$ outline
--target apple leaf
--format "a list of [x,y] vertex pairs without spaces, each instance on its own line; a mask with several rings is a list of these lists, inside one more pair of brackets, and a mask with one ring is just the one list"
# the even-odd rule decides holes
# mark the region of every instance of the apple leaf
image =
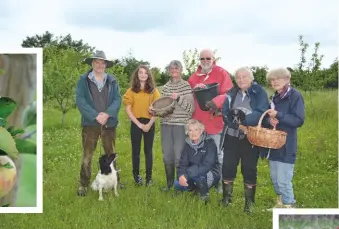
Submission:
[[0,150],[4,151],[7,155],[11,157],[16,159],[18,155],[18,150],[17,150],[15,141],[11,134],[5,128],[1,127],[0,128]]

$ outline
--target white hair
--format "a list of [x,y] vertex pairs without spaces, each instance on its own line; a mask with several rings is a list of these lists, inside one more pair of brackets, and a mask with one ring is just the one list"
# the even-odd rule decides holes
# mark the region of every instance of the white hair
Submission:
[[204,49],[200,51],[200,57],[202,53],[205,52],[206,52],[210,53],[212,58],[214,59],[215,57],[214,53],[212,49]]
[[244,71],[248,73],[248,76],[251,80],[252,81],[254,80],[254,76],[252,70],[250,68],[246,67],[242,67],[238,68],[235,72],[235,77],[237,74],[237,73],[241,72],[245,72]]
[[187,123],[185,127],[185,131],[186,135],[188,134],[189,130],[190,127],[193,126],[197,126],[201,131],[202,133],[205,129],[205,126],[199,121],[195,119],[190,119]]
[[283,67],[279,68],[273,69],[268,72],[266,76],[266,79],[268,82],[274,78],[286,78],[291,79],[291,72],[286,68]]

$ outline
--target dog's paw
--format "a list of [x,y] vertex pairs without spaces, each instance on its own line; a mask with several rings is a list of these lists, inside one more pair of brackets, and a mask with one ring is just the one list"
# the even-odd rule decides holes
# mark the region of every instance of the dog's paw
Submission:
[[119,194],[117,193],[114,194],[116,195],[114,196],[119,197]]
[[99,199],[99,201],[103,201],[103,197],[99,197],[98,201]]

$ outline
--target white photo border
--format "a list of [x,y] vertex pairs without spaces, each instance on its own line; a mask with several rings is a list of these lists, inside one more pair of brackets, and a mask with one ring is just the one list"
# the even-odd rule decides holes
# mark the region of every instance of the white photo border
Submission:
[[273,216],[272,220],[273,224],[273,229],[279,229],[279,216],[282,215],[339,215],[339,209],[337,208],[315,208],[305,209],[301,208],[289,209],[280,209],[276,208],[278,209],[273,209]]
[[37,145],[37,153],[36,157],[37,161],[36,176],[37,185],[36,194],[36,207],[0,207],[0,213],[43,213],[43,155],[43,141],[42,137],[43,133],[43,48],[23,48],[19,47],[14,49],[0,48],[0,54],[36,54],[37,58],[37,70],[36,68],[37,76],[37,93],[36,97],[37,107],[37,124],[36,122],[37,130],[37,137],[36,141]]

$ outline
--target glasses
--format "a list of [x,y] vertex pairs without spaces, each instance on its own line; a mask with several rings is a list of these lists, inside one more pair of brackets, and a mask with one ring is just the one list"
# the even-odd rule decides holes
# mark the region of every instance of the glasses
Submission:
[[279,81],[283,81],[288,78],[282,77],[278,78],[271,78],[270,81],[272,82]]
[[201,62],[203,60],[211,60],[213,58],[209,57],[207,57],[205,58],[204,57],[200,58]]

